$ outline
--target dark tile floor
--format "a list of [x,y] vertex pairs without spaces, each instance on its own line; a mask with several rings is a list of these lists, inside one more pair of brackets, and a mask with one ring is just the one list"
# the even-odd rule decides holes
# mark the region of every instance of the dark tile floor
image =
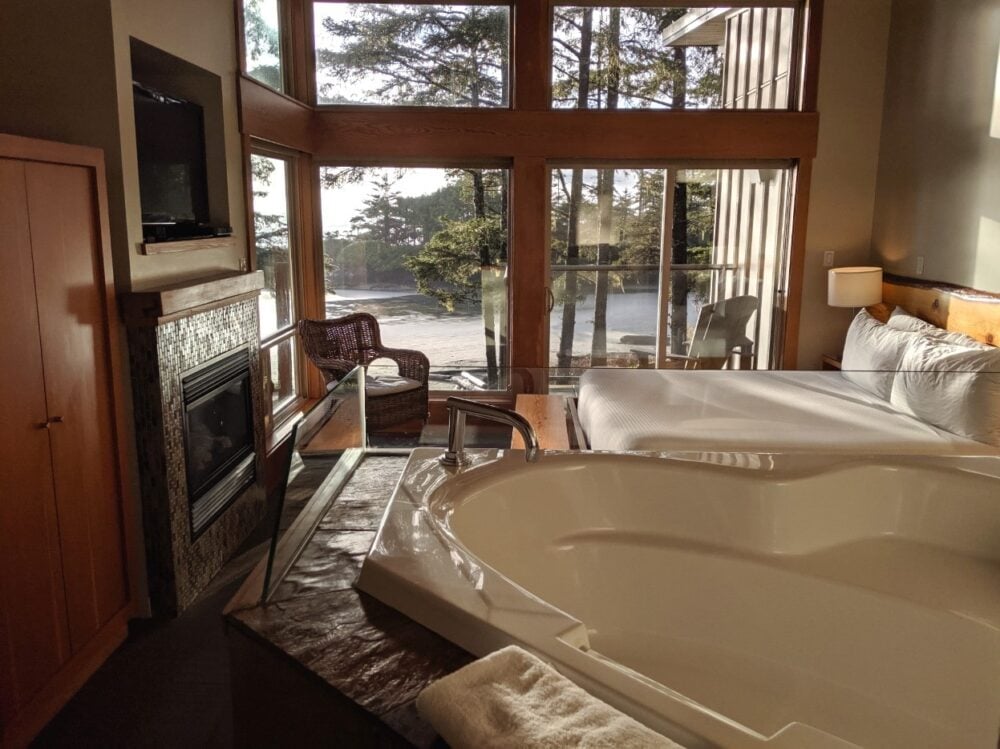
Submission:
[[[229,662],[221,612],[248,573],[266,551],[266,529],[263,524],[238,554],[227,564],[195,604],[175,619],[135,621],[126,642],[119,648],[40,734],[32,746],[40,749],[68,747],[136,748],[143,747],[232,747],[232,705]],[[296,465],[298,472],[289,487],[282,527],[286,527],[332,467],[332,463],[310,460],[308,465]],[[470,426],[467,444],[480,447],[504,447],[509,445],[509,427]],[[445,445],[447,440],[447,426],[428,426],[418,440],[422,445]],[[373,441],[373,446],[399,448],[414,447],[416,436],[391,436]]]
[[[115,748],[232,747],[232,708],[229,661],[221,613],[246,576],[266,552],[268,527],[265,521],[220,572],[194,605],[172,620],[134,620],[128,639],[105,663],[33,742],[33,747],[90,747]],[[286,528],[337,461],[327,458],[311,458],[304,464],[297,460],[286,496],[282,527]]]
[[230,562],[199,600],[179,617],[168,621],[140,621],[132,628],[129,637],[35,740],[34,747],[232,747],[231,698],[228,656],[220,612],[264,550],[263,545]]

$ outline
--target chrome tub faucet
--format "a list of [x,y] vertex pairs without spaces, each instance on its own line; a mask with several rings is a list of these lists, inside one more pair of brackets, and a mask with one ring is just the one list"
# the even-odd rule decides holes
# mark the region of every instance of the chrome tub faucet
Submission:
[[493,421],[510,426],[518,431],[525,444],[525,457],[528,462],[536,462],[541,453],[538,441],[531,424],[522,416],[516,412],[463,398],[449,397],[446,402],[449,414],[448,449],[439,459],[444,466],[459,466],[467,464],[469,460],[465,453],[464,448],[466,416],[470,414],[480,418]]

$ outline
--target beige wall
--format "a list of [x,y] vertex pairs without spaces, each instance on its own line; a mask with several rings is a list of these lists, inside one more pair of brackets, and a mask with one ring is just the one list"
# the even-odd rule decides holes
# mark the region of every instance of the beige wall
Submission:
[[917,257],[924,257],[924,277],[1000,293],[1000,138],[990,136],[991,120],[1000,92],[996,91],[1000,40],[1000,4],[995,0],[895,0],[892,22],[873,243],[875,262],[900,275],[915,276]]
[[[245,202],[243,192],[241,148],[236,102],[235,10],[231,0],[170,0],[0,0],[0,132],[98,147],[105,151],[114,273],[119,292],[238,267],[245,256]],[[234,251],[202,251],[147,257],[138,255],[141,229],[128,36],[135,37],[221,76],[230,219],[238,245]],[[133,434],[121,435],[129,450],[131,497],[139,497]],[[132,560],[130,573],[144,578],[145,562]],[[129,372],[124,350],[119,364],[123,373]],[[127,374],[121,384],[124,392],[131,393]],[[130,530],[135,538],[142,538],[141,526]],[[130,394],[122,406],[130,411]]]
[[[1,0],[0,5],[0,131],[30,137],[97,147],[105,151],[111,221],[112,243],[117,249],[124,249],[124,212],[116,209],[123,201],[121,173],[120,142],[110,6],[108,0],[79,0],[69,3],[52,0]],[[114,251],[115,276],[120,286],[123,278],[127,289],[129,266],[127,253]]]
[[826,269],[822,264],[824,251],[835,251],[835,266],[869,264],[881,127],[887,41],[890,17],[890,0],[829,0],[825,3],[818,101],[820,116],[818,153],[814,163],[809,206],[798,362],[799,369],[817,369],[823,353],[840,353],[852,312],[826,306]]
[[[120,292],[239,268],[246,257],[246,213],[242,178],[243,170],[236,98],[237,63],[234,4],[228,0],[73,0],[1,0],[0,5],[0,132],[100,147],[104,150],[108,176],[109,209],[116,283]],[[221,78],[229,218],[237,241],[235,249],[199,251],[149,257],[139,254],[142,232],[131,86],[130,35],[214,73]]]
[[[237,59],[234,3],[229,0],[111,0],[114,25],[114,46],[117,71],[117,92],[120,123],[123,184],[131,285],[136,289],[159,285],[165,282],[205,276],[218,271],[239,269],[246,256],[246,211],[242,177],[243,171],[236,90]],[[230,220],[237,242],[234,250],[203,250],[175,254],[144,256],[137,251],[142,239],[139,185],[132,104],[130,48],[129,37],[133,37],[221,77]]]

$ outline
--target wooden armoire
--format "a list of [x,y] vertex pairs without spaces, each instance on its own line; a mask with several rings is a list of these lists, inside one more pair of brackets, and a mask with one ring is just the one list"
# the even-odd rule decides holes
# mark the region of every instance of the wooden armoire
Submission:
[[0,742],[5,748],[25,745],[124,639],[132,606],[127,566],[125,489],[118,365],[120,350],[110,260],[103,154],[100,150],[0,134],[0,366],[2,389],[0,432]]

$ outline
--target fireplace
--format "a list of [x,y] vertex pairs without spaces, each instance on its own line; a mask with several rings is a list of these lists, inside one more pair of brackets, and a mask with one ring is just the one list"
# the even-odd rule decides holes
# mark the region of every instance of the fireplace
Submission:
[[265,452],[263,390],[259,347],[260,335],[257,294],[264,281],[260,271],[248,274],[224,274],[213,278],[173,284],[123,295],[123,308],[129,332],[138,464],[142,497],[147,577],[151,610],[158,615],[173,615],[189,607],[260,522],[265,512],[264,492],[260,480]]
[[256,479],[250,360],[249,350],[244,348],[215,358],[183,374],[181,380],[184,411],[183,433],[186,475],[192,538],[196,538]]

